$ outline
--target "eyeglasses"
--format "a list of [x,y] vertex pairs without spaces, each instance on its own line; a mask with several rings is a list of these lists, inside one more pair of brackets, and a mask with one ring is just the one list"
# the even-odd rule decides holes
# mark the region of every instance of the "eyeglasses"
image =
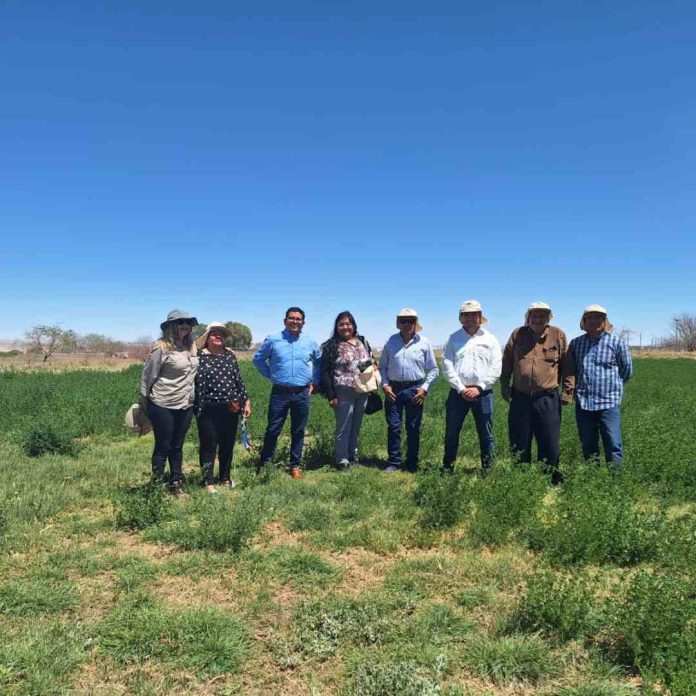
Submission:
[[188,319],[178,319],[173,322],[177,326],[189,326],[189,327],[193,326],[193,323]]
[[399,323],[406,324],[414,324],[416,323],[416,319],[412,317],[401,317],[398,319]]
[[288,317],[287,316],[286,321],[290,322],[299,323],[303,323],[304,319],[300,317]]

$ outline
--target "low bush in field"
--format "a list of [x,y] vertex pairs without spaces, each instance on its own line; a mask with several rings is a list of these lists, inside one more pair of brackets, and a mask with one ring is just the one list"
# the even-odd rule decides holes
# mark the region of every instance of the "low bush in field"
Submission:
[[548,488],[547,478],[537,466],[523,466],[510,469],[500,466],[494,468],[487,477],[477,481],[473,489],[473,497],[475,511],[468,530],[472,541],[482,544],[502,544],[521,537],[524,530],[537,524],[537,519],[543,498]]
[[249,542],[261,525],[267,514],[263,504],[263,497],[252,490],[243,494],[232,496],[221,495],[215,496],[201,494],[194,497],[186,507],[181,506],[174,513],[174,519],[149,528],[146,534],[149,539],[173,544],[185,550],[204,550],[225,551],[237,553]]
[[610,615],[603,640],[607,652],[618,662],[637,669],[649,680],[659,680],[672,689],[673,696],[690,696],[696,692],[696,608],[696,583],[692,580],[641,571],[634,577],[621,598],[610,605]]
[[587,638],[594,635],[603,622],[603,605],[597,601],[595,597],[599,583],[598,579],[581,572],[574,574],[557,574],[550,570],[545,570],[528,577],[525,591],[511,621],[513,629],[534,633],[538,632],[564,641]]
[[126,489],[119,494],[116,499],[116,522],[118,526],[129,529],[139,530],[158,523],[166,519],[170,509],[170,498],[160,483],[150,482],[143,485]]
[[640,506],[643,502],[636,487],[627,477],[603,467],[588,464],[578,466],[568,477],[554,504],[548,510],[548,522],[531,526],[528,535],[529,545],[542,551],[555,561],[569,564],[585,562],[600,564],[610,562],[625,565],[651,559],[656,553],[656,545],[664,526],[664,511]]
[[139,663],[151,659],[160,661],[172,667],[179,667],[204,675],[212,675],[236,672],[240,669],[248,653],[250,641],[248,629],[237,619],[228,613],[208,608],[184,610],[180,612],[172,611],[146,594],[129,595],[115,607],[98,628],[100,649],[121,664]]
[[423,670],[411,662],[383,663],[363,664],[359,665],[353,677],[350,687],[347,692],[348,696],[446,696],[450,694],[454,696],[459,692],[441,688],[433,678],[425,674]]
[[[380,643],[389,627],[384,615],[386,610],[380,603],[342,597],[337,597],[330,600],[301,602],[294,611],[292,637],[289,644],[281,642],[275,646],[279,661],[293,660],[298,653],[310,657],[325,659],[335,654],[339,647],[346,644],[350,645],[365,646]],[[285,666],[295,666],[289,663]]]
[[452,527],[462,521],[468,512],[469,498],[464,488],[463,478],[460,472],[456,472],[445,474],[441,473],[438,466],[423,467],[416,479],[416,485],[413,495],[413,501],[420,511],[421,524],[428,529],[439,529]]
[[45,454],[57,454],[69,456],[74,456],[77,452],[77,447],[71,436],[63,432],[58,431],[49,425],[38,425],[31,428],[20,436],[21,445],[25,453],[31,457],[38,457]]

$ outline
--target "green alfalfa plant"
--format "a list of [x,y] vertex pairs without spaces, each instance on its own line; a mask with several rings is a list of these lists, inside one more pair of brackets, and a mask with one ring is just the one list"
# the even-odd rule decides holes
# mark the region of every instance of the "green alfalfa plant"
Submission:
[[170,511],[171,501],[164,488],[160,483],[152,481],[141,485],[128,487],[118,493],[115,499],[116,511],[116,525],[122,528],[136,530],[141,530],[161,522],[166,519]]
[[424,464],[416,477],[416,483],[413,493],[413,502],[419,510],[420,518],[420,524],[427,529],[433,530],[450,528],[462,522],[468,513],[469,497],[469,491],[461,472],[457,471],[446,473],[442,472],[439,467],[433,464]]
[[493,468],[487,477],[475,481],[472,492],[474,511],[469,528],[469,535],[473,542],[480,544],[499,545],[515,540],[523,539],[528,529],[537,526],[543,498],[548,488],[547,477],[538,466],[532,465],[508,467],[502,464]]

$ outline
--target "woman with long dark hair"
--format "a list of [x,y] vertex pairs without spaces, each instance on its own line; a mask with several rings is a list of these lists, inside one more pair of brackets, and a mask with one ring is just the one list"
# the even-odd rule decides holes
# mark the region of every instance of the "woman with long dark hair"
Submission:
[[370,345],[364,337],[359,334],[355,319],[349,311],[343,311],[336,316],[332,337],[322,345],[321,374],[321,388],[334,412],[336,420],[335,439],[335,458],[338,469],[347,470],[351,464],[358,462],[358,445],[360,428],[367,401],[367,394],[356,391],[359,377],[366,367],[373,364]]

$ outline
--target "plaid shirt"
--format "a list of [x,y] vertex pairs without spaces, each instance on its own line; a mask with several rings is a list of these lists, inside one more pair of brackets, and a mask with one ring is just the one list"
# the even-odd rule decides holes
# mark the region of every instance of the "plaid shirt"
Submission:
[[576,365],[576,398],[582,410],[595,411],[613,408],[620,404],[623,396],[624,383],[631,377],[633,369],[630,353],[626,345],[621,339],[606,332],[597,340],[593,341],[585,334],[573,339],[569,346]]

